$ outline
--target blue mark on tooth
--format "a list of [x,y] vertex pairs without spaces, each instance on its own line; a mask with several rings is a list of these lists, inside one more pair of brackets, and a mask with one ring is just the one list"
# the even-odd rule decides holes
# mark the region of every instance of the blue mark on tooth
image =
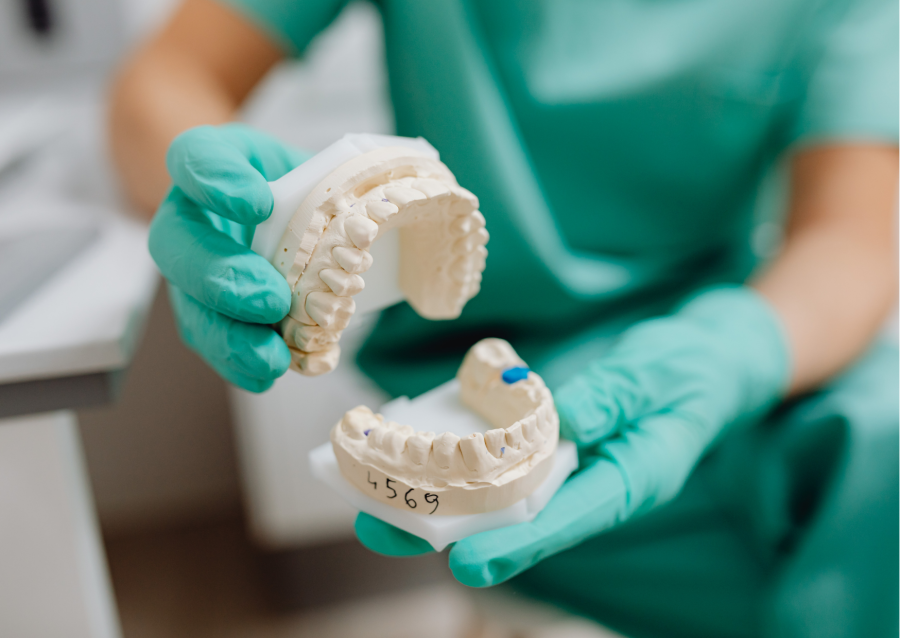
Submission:
[[505,451],[505,447],[501,447],[500,452],[501,450],[501,457],[502,457]]
[[371,431],[371,429],[368,429],[364,431],[364,435],[367,436],[368,436]]
[[512,384],[516,382],[527,378],[529,370],[527,367],[513,367],[503,371],[501,377],[503,381],[508,384]]
[[383,202],[387,202],[390,203],[388,199],[384,198],[382,200]]

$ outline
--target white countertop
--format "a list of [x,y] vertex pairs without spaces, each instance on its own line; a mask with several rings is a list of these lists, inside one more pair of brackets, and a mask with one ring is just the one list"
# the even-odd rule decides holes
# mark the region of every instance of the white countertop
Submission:
[[[0,174],[0,238],[42,230],[95,225],[98,231],[95,239],[42,283],[0,320],[0,384],[111,371],[126,367],[132,357],[160,277],[148,253],[146,225],[116,211],[124,208],[106,159],[102,130],[102,112],[98,98],[84,95],[72,100],[69,132],[39,149],[21,165]],[[22,263],[23,273],[31,263]],[[35,264],[43,256],[34,254]]]
[[[124,368],[131,359],[158,282],[156,270],[146,248],[146,228],[121,219],[109,218],[100,222],[100,236],[84,249],[11,312],[0,325],[0,383],[83,374]],[[60,212],[73,210],[64,201],[46,205],[55,205]]]

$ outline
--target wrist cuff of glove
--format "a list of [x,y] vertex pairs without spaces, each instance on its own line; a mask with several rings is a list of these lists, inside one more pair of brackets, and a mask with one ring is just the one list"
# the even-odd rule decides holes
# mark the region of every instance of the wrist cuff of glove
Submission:
[[743,382],[747,392],[747,404],[757,411],[767,409],[786,395],[789,386],[791,367],[789,344],[783,324],[771,305],[754,289],[741,285],[722,285],[703,289],[686,301],[677,312],[678,317],[690,320],[725,339],[734,349],[734,356],[741,358],[739,369],[745,371],[747,377]]

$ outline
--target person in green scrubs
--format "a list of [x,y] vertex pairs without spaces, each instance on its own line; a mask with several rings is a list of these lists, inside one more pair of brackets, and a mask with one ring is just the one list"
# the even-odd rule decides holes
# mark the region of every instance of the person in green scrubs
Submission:
[[[685,2],[538,0],[379,0],[397,134],[428,138],[463,185],[478,195],[492,237],[481,291],[454,322],[427,322],[403,303],[386,311],[359,357],[360,366],[391,394],[414,396],[452,377],[466,349],[483,336],[507,338],[554,391],[563,434],[579,443],[581,467],[533,522],[472,536],[448,553],[454,576],[471,587],[505,582],[618,629],[630,636],[896,636],[898,631],[898,350],[880,329],[895,303],[898,110],[898,6],[889,0]],[[150,250],[167,279],[182,338],[225,378],[246,389],[263,391],[289,367],[288,349],[270,326],[286,314],[291,293],[274,268],[247,249],[254,226],[272,212],[267,185],[310,155],[232,121],[248,92],[279,59],[301,53],[344,7],[344,0],[187,0],[168,25],[122,67],[114,87],[110,120],[113,150],[126,187],[142,208],[155,211]],[[373,550],[397,556],[429,551],[424,541],[361,514],[356,533]]]

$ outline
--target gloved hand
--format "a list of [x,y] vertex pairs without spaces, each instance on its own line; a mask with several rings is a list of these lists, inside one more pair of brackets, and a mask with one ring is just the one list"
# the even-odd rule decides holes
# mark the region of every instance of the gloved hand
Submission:
[[[605,356],[574,377],[555,394],[562,435],[578,443],[581,454],[581,466],[533,521],[479,534],[455,543],[448,560],[454,576],[465,585],[481,587],[500,583],[549,557],[676,496],[699,459],[727,426],[759,417],[785,394],[789,378],[788,348],[778,320],[766,302],[750,288],[730,286],[710,289],[698,295],[671,316],[642,322],[627,330]],[[362,513],[355,524],[358,537],[370,550],[389,555],[410,555],[431,551],[427,542]]]
[[172,142],[165,160],[174,185],[154,216],[149,235],[150,253],[170,285],[170,295],[181,338],[226,380],[249,391],[262,392],[291,365],[289,349],[271,326],[288,313],[292,294],[284,277],[263,258],[249,250],[255,226],[270,216],[274,203],[267,181],[281,177],[309,157],[266,135],[237,123],[217,127],[203,126],[186,131]]

